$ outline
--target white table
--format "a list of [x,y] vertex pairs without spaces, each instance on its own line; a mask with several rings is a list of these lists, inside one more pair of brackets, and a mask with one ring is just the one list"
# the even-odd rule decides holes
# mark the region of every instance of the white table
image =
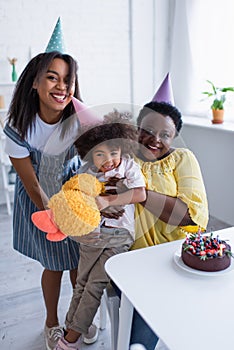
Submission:
[[[234,349],[234,269],[230,269],[225,273],[214,276],[205,276],[202,272],[195,274],[182,269],[174,262],[174,254],[181,246],[182,241],[175,241],[156,246],[120,254],[109,259],[106,263],[105,267],[108,274],[122,292],[120,312],[118,350],[128,350],[131,320],[133,307],[138,311],[156,333],[171,350],[205,350],[210,349],[215,350]],[[222,239],[229,240],[234,252],[234,227],[214,232],[214,236],[218,234]]]

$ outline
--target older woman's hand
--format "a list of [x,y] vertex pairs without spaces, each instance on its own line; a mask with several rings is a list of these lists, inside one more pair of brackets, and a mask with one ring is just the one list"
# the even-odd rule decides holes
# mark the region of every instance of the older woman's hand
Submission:
[[128,190],[128,188],[124,185],[123,180],[124,182],[125,178],[112,177],[110,178],[109,178],[108,182],[105,183],[106,194],[111,194],[122,193]]
[[118,219],[124,214],[125,210],[123,207],[124,206],[110,206],[101,211],[102,216],[107,218],[114,219]]
[[106,190],[105,194],[101,195],[101,198],[103,195],[104,199],[97,197],[96,196],[96,201],[99,208],[101,208],[100,211],[103,217],[111,219],[118,219],[123,215],[125,211],[124,206],[119,205],[115,206],[109,206],[102,209],[101,206],[103,203],[100,202],[106,202],[107,200],[108,195],[112,195],[124,192],[128,189],[126,187],[123,183],[124,178],[111,177],[105,185]]

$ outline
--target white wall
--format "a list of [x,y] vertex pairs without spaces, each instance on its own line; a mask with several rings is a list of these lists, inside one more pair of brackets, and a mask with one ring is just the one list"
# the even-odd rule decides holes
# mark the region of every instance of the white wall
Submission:
[[[17,70],[19,74],[32,56],[44,51],[50,38],[58,17],[61,17],[62,24],[67,50],[71,54],[76,58],[79,64],[80,85],[83,99],[86,104],[93,105],[118,102],[125,103],[133,103],[138,106],[150,100],[167,72],[169,64],[169,50],[170,46],[168,33],[171,29],[165,30],[175,0],[86,0],[72,0],[68,2],[51,0],[0,0],[0,83],[10,81],[11,75],[11,67],[6,58],[18,57]],[[234,225],[234,212],[233,207],[234,189],[232,185],[234,169],[232,153],[234,143],[233,134],[214,127],[210,128],[205,128],[194,125],[184,124],[182,135],[184,142],[198,157],[202,170],[207,190],[211,214],[229,223]],[[0,175],[0,204],[3,200]]]
[[[203,125],[200,124],[199,118],[192,118],[187,117],[182,129],[180,142],[182,140],[184,145],[193,151],[199,161],[203,176],[208,196],[209,208],[210,214],[229,224],[234,226],[234,187],[233,183],[234,165],[233,157],[234,143],[234,130],[224,126],[212,125],[209,120]],[[188,122],[191,118],[193,122]]]
[[[80,0],[69,0],[69,2],[53,0],[0,0],[0,96],[4,95],[6,108],[10,100],[10,93],[13,87],[1,84],[11,82],[11,66],[6,58],[17,58],[16,68],[19,75],[32,57],[45,50],[59,16],[60,15],[67,52],[77,60],[79,65],[79,79],[82,98],[87,105],[97,105],[121,103],[127,104],[127,108],[131,108],[130,104],[141,105],[154,95],[155,88],[153,81],[154,51],[153,40],[154,0],[94,0],[90,1]],[[4,201],[2,181],[0,176],[0,204]],[[0,117],[4,118],[4,114],[0,109]]]
[[[142,104],[149,99],[153,94],[156,87],[153,84],[154,48],[152,44],[153,38],[154,0],[94,0],[90,1],[80,0],[70,0],[69,2],[53,0],[0,0],[0,82],[11,80],[11,67],[6,57],[17,57],[18,61],[16,66],[19,74],[31,57],[45,50],[57,20],[60,15],[67,51],[76,58],[79,64],[80,83],[82,96],[85,103],[93,105],[114,102]],[[131,91],[131,71],[133,75],[133,91]],[[133,53],[131,61],[130,47]],[[130,100],[133,93],[134,101]],[[164,1],[160,0],[159,4]]]

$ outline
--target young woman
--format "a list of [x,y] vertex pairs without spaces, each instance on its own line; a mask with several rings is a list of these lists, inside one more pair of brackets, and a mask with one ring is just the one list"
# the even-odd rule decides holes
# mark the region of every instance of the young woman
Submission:
[[17,173],[15,189],[13,221],[13,239],[14,249],[27,256],[40,262],[44,268],[41,281],[42,288],[46,310],[45,335],[47,350],[53,349],[59,339],[63,334],[63,329],[59,326],[58,313],[58,305],[62,275],[64,270],[69,270],[72,286],[75,287],[79,254],[79,247],[77,243],[69,239],[62,242],[53,243],[47,240],[44,234],[35,227],[31,220],[31,215],[34,211],[45,209],[49,198],[55,193],[59,191],[62,185],[78,169],[80,162],[73,144],[77,136],[79,125],[71,99],[72,95],[81,100],[79,89],[77,71],[77,63],[70,55],[55,52],[42,53],[33,58],[25,68],[18,80],[8,114],[8,121],[4,130],[6,137],[6,150]]

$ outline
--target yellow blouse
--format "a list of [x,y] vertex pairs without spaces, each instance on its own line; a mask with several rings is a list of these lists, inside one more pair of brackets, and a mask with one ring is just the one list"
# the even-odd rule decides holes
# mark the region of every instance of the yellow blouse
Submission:
[[138,158],[135,159],[140,166],[146,182],[146,189],[170,196],[179,198],[187,204],[190,216],[197,226],[185,226],[181,227],[170,225],[160,220],[140,204],[136,204],[135,219],[136,239],[131,249],[136,249],[185,238],[187,232],[192,232],[197,231],[199,227],[205,231],[208,221],[208,206],[205,188],[199,164],[193,153],[189,149],[178,148],[162,160],[158,160],[154,162],[145,162]]

